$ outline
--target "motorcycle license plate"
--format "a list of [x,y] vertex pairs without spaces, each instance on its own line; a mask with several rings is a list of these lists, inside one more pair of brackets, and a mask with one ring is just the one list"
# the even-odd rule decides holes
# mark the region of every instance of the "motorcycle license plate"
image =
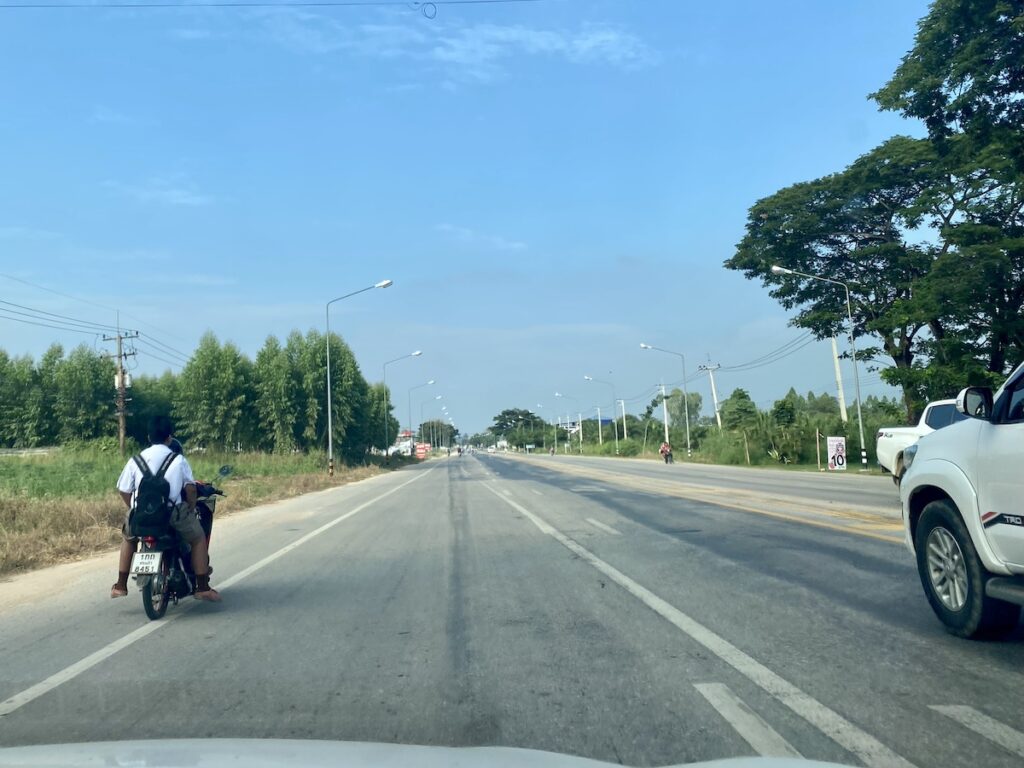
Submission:
[[155,574],[159,572],[162,556],[162,552],[136,552],[133,556],[130,573],[142,575]]

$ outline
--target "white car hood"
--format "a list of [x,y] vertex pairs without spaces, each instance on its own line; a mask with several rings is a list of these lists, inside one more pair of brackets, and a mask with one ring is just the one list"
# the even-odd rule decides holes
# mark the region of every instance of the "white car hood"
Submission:
[[[370,743],[304,740],[215,739],[184,739],[105,742],[18,747],[0,749],[0,766],[7,768],[207,768],[555,768],[607,768],[612,764],[562,754],[524,749],[497,747],[452,748]],[[690,768],[706,766],[718,768],[835,768],[834,764],[787,758],[738,758],[726,760],[688,764]]]

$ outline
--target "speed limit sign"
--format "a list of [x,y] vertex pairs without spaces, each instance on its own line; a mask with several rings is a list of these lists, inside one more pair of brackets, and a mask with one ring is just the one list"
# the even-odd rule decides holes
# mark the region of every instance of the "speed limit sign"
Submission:
[[827,439],[827,446],[828,468],[831,471],[844,471],[847,469],[846,442],[846,437],[835,437],[829,436]]

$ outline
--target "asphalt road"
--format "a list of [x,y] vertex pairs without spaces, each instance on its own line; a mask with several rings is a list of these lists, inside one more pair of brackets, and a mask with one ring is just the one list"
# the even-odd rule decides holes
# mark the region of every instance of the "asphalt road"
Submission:
[[[114,602],[106,596],[116,563],[112,555],[61,580],[59,568],[44,594],[14,582],[0,585],[0,740],[3,746],[88,740],[199,737],[307,738],[458,746],[497,745],[542,749],[634,765],[660,765],[741,755],[790,754],[853,765],[1011,768],[1024,758],[1022,630],[1003,643],[974,643],[947,636],[930,611],[898,533],[824,504],[818,514],[765,514],[749,502],[758,489],[725,487],[718,503],[708,503],[679,477],[640,478],[665,466],[636,467],[637,477],[614,477],[608,463],[595,467],[495,455],[436,461],[350,486],[239,514],[215,524],[212,555],[224,603],[173,605],[162,622],[147,621],[137,592]],[[704,476],[704,482],[743,483],[741,475]]]

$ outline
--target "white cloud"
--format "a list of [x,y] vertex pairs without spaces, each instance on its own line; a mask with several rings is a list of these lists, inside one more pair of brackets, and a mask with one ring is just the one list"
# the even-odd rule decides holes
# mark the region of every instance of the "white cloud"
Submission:
[[[467,25],[434,23],[423,25],[390,23],[347,25],[329,16],[294,7],[254,10],[250,16],[260,27],[259,36],[301,54],[314,55],[343,54],[383,59],[409,59],[433,64],[443,69],[449,81],[487,82],[503,75],[508,61],[518,56],[545,56],[579,64],[601,64],[623,69],[633,69],[654,64],[659,58],[637,35],[612,25],[585,23],[574,29],[548,29],[514,25],[481,24]],[[187,34],[185,29],[176,34],[184,39],[203,39],[207,34]]]
[[176,39],[191,41],[206,40],[214,38],[216,35],[211,29],[205,28],[178,28],[169,31],[170,36]]
[[479,247],[483,247],[494,250],[509,251],[523,250],[527,248],[526,243],[507,239],[499,236],[482,234],[468,228],[443,223],[436,226],[436,230],[448,235],[459,242]]
[[36,228],[20,226],[0,226],[0,239],[9,240],[31,240],[35,241],[44,240],[55,240],[64,238],[62,234],[54,231]]
[[89,122],[96,124],[121,125],[132,125],[139,124],[140,120],[124,113],[103,105],[95,105],[89,117]]
[[175,174],[170,176],[153,177],[140,184],[130,184],[113,181],[105,181],[103,186],[132,198],[143,203],[155,203],[176,206],[196,207],[209,205],[214,202],[214,198],[200,192],[195,184],[182,174]]

